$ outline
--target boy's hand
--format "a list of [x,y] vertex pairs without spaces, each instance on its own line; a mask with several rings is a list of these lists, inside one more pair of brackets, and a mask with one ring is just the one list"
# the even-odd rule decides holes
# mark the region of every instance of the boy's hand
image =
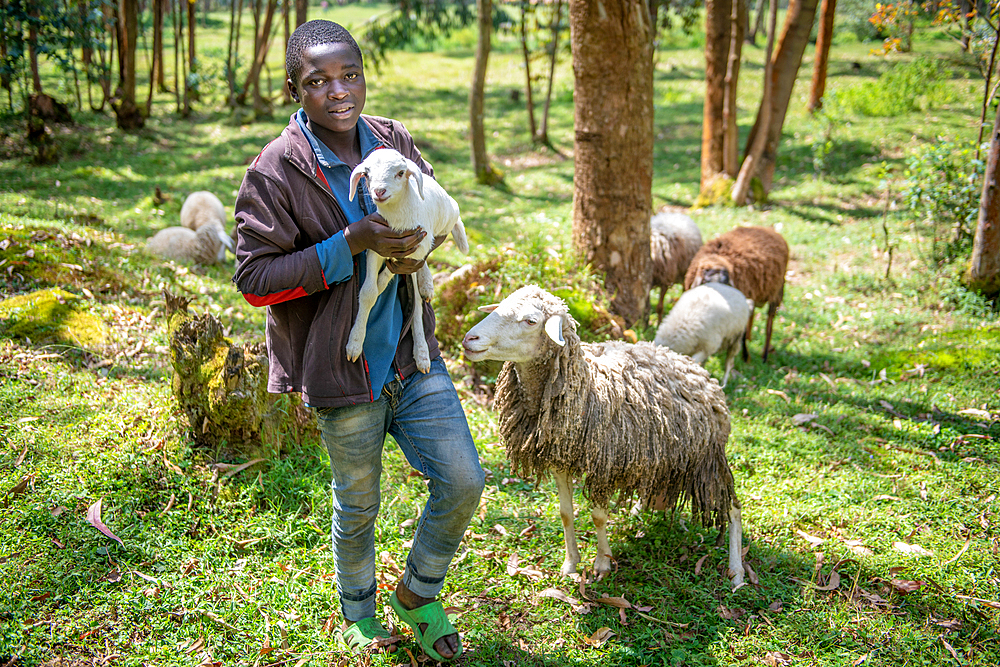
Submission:
[[365,250],[372,250],[381,256],[390,259],[404,258],[414,250],[427,233],[421,230],[398,232],[389,227],[384,219],[377,213],[373,213],[348,226],[345,230],[345,238],[353,255]]
[[[386,265],[392,273],[399,274],[410,274],[415,272],[423,266],[424,261],[406,257],[402,258],[391,258],[386,261]],[[446,236],[436,236],[433,241],[431,251],[432,251],[446,240]]]

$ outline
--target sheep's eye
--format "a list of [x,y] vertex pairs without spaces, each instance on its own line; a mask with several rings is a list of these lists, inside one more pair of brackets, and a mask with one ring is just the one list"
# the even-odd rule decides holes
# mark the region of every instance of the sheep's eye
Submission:
[[396,174],[396,178],[402,178],[405,172],[405,170],[401,170]]
[[523,320],[527,325],[531,326],[535,326],[538,322],[537,318],[531,317],[527,317]]

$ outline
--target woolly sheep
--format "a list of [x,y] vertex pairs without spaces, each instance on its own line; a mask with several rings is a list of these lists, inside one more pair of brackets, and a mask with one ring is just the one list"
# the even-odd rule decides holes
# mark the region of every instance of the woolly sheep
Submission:
[[225,261],[225,253],[227,249],[235,255],[235,247],[233,239],[225,233],[226,221],[228,216],[224,206],[217,196],[208,191],[197,191],[188,195],[182,206],[180,217],[182,226],[195,232],[205,225],[217,225],[216,233],[221,243],[216,261],[221,262]]
[[734,364],[735,355],[742,343],[743,361],[747,360],[745,341],[745,330],[753,306],[742,293],[728,285],[712,282],[702,284],[683,293],[658,330],[654,342],[678,353],[689,356],[697,363],[704,365],[708,358],[720,350],[726,350],[725,369],[721,387],[725,387]]
[[[768,304],[768,315],[763,356],[765,363],[768,356],[775,312],[782,302],[785,276],[789,255],[788,244],[779,233],[769,228],[757,227],[738,227],[705,243],[694,257],[685,277],[684,285],[685,291],[707,282],[720,282],[731,285],[741,292],[758,307]],[[754,315],[751,311],[746,330],[746,341],[750,340]]]
[[683,213],[664,211],[651,217],[651,234],[650,243],[652,266],[652,278],[651,287],[660,287],[660,296],[657,308],[658,324],[663,322],[664,296],[672,285],[683,283],[685,274],[691,261],[703,243],[701,232],[691,217]]
[[146,247],[149,252],[163,258],[178,261],[205,264],[212,264],[219,261],[220,251],[223,256],[225,250],[219,236],[221,229],[215,224],[203,225],[197,232],[185,227],[169,227],[161,230],[148,241]]
[[610,570],[612,556],[606,530],[608,501],[617,492],[621,498],[635,494],[643,501],[661,500],[665,508],[690,503],[694,516],[723,528],[729,520],[729,568],[735,587],[743,584],[741,510],[724,450],[730,431],[730,417],[722,390],[705,370],[688,358],[651,343],[581,343],[565,302],[535,285],[518,289],[498,305],[484,307],[490,314],[467,333],[463,342],[466,359],[506,361],[496,383],[494,406],[498,414],[500,433],[512,465],[523,474],[541,477],[552,472],[558,488],[566,552],[562,574],[574,573],[580,560],[573,525],[572,478],[581,480],[590,499],[598,543],[595,571],[602,575]]
[[[415,163],[393,149],[383,148],[374,151],[352,171],[350,179],[350,197],[352,200],[362,177],[368,178],[368,188],[380,214],[394,230],[400,231],[421,228],[426,231],[426,236],[410,256],[419,259],[425,259],[430,251],[435,237],[451,234],[459,250],[468,255],[468,243],[457,203],[433,178],[426,178]],[[358,359],[362,352],[368,317],[377,297],[385,288],[393,274],[386,268],[383,272],[384,258],[371,251],[367,252],[366,277],[359,294],[359,312],[349,336],[346,354],[351,361]],[[429,371],[430,361],[420,310],[421,298],[428,300],[433,296],[433,277],[426,262],[412,277],[414,313],[413,322],[413,354],[418,369],[425,373]]]

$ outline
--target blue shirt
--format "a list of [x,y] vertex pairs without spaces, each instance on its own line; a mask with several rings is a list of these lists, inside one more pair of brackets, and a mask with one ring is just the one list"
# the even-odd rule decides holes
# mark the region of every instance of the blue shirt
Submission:
[[[394,274],[385,290],[379,295],[369,315],[365,340],[363,346],[363,358],[366,362],[373,398],[379,397],[386,382],[391,379],[392,365],[403,324],[402,306],[398,296],[399,282]],[[296,115],[296,120],[312,148],[333,195],[350,223],[356,222],[376,209],[368,191],[366,179],[361,179],[353,200],[349,200],[351,168],[341,160],[309,130],[305,113],[300,109]],[[325,281],[328,285],[346,281],[353,275],[355,263],[347,242],[342,231],[316,246]],[[366,123],[359,119],[357,126],[362,157],[366,157],[374,150],[383,146]],[[363,283],[366,275],[367,251],[363,251],[358,260],[359,280]]]

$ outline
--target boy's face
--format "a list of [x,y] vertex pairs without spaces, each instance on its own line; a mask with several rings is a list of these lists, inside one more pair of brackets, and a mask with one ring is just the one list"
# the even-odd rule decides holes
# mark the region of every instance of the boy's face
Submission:
[[329,43],[310,47],[304,52],[298,82],[286,81],[293,96],[297,97],[310,121],[311,127],[320,134],[325,130],[335,133],[353,132],[366,100],[366,86],[361,61],[349,45],[341,43]]

